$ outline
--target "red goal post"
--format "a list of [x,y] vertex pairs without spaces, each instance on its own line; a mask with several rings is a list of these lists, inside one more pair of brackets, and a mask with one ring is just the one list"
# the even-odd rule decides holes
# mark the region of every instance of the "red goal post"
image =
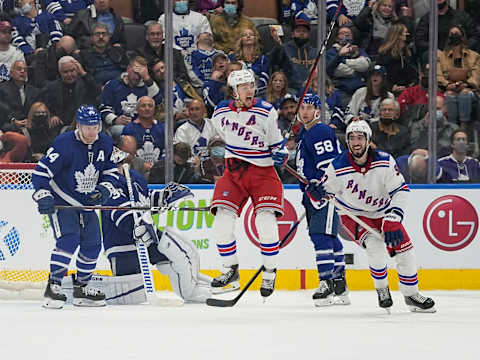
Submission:
[[[0,163],[0,211],[0,298],[18,298],[38,298],[44,288],[49,275],[46,265],[32,264],[31,259],[35,259],[37,251],[35,246],[50,246],[47,242],[43,243],[41,239],[30,239],[32,228],[39,229],[48,219],[33,212],[35,205],[29,198],[33,192],[33,187],[31,176],[36,164],[24,163]],[[33,242],[37,242],[34,246],[30,246]],[[45,232],[47,227],[43,225]],[[40,235],[40,229],[36,232]],[[43,258],[44,262],[49,260]]]

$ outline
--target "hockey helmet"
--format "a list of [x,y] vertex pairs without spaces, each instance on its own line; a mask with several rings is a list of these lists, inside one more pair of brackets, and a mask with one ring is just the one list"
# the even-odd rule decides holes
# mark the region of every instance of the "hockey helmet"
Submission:
[[76,117],[76,121],[78,124],[85,125],[101,125],[101,117],[97,109],[92,105],[81,105],[77,111]]
[[117,147],[115,145],[113,148],[112,156],[111,154],[111,159],[113,163],[118,164],[125,160],[129,155],[127,152],[123,151]]
[[368,123],[364,120],[360,120],[356,121],[352,121],[347,127],[346,132],[346,140],[348,148],[351,151],[349,143],[349,135],[354,132],[359,132],[364,134],[366,138],[366,143],[367,143],[365,152],[369,150],[369,145],[372,135],[372,131]]
[[228,77],[227,83],[233,90],[235,94],[238,94],[237,89],[238,85],[240,85],[246,83],[254,83],[255,85],[255,77],[252,71],[251,70],[241,69],[243,70],[238,70],[232,71]]
[[321,103],[320,99],[317,94],[311,93],[307,93],[304,98],[303,101],[303,103],[307,104],[311,104],[315,106],[314,107],[318,109],[321,108]]

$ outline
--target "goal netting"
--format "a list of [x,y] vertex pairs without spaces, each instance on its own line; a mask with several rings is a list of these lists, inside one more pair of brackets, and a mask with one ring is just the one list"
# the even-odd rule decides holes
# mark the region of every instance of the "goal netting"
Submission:
[[48,259],[44,256],[52,248],[47,235],[48,227],[48,217],[39,215],[36,211],[36,207],[31,197],[33,190],[31,177],[35,164],[11,163],[5,164],[0,163],[0,217],[0,298],[6,297],[37,298],[44,288],[49,275],[47,263]]

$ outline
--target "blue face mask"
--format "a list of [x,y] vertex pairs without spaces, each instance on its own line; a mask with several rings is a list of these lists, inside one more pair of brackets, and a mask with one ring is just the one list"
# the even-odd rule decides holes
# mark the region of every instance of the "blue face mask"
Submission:
[[340,38],[338,42],[340,44],[338,45],[344,46],[348,44],[351,44],[352,43],[352,39],[348,37],[342,37],[344,38]]
[[221,146],[215,146],[211,148],[210,153],[212,157],[221,158],[223,158],[225,154],[225,148]]
[[180,1],[175,3],[175,12],[180,14],[184,14],[187,13],[188,9],[188,1]]
[[237,6],[233,4],[225,4],[224,6],[224,10],[226,14],[231,16],[236,14],[237,10]]
[[32,7],[30,3],[26,3],[22,8],[22,10],[21,8],[23,14],[27,14],[31,11]]
[[296,153],[297,153],[296,149],[291,149],[293,150],[289,150],[289,160],[294,160],[296,157]]
[[439,120],[443,119],[443,111],[439,109],[438,110],[437,108],[436,113],[437,120]]

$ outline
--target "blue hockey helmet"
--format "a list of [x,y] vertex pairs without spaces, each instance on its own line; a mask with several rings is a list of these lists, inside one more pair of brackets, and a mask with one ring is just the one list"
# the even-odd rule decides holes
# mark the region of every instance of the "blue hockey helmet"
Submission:
[[312,93],[307,93],[304,98],[302,102],[306,104],[310,104],[314,105],[315,108],[320,109],[321,107],[321,103],[320,99],[316,94]]
[[97,109],[92,105],[81,105],[77,111],[76,117],[76,121],[78,124],[85,125],[101,125],[101,117]]

